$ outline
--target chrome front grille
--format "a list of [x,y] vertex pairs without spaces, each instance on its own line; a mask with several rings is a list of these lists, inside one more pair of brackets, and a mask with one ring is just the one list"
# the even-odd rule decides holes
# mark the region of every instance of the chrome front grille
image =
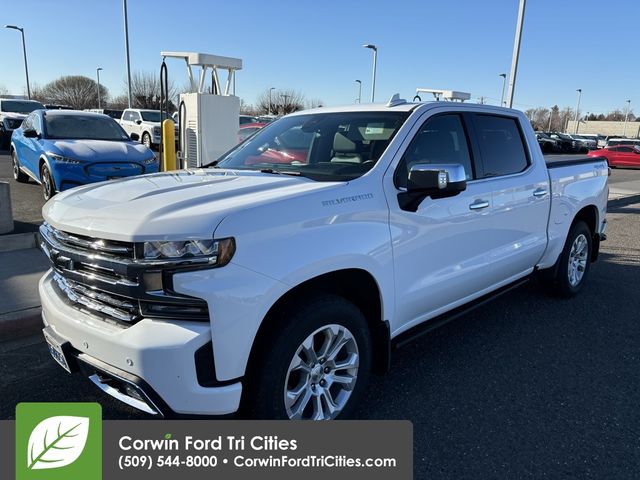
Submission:
[[63,245],[74,248],[79,248],[91,252],[97,252],[111,254],[126,258],[134,258],[134,246],[130,243],[102,240],[98,240],[83,236],[71,234],[55,229],[47,225],[49,233],[59,242]]
[[163,318],[205,321],[209,319],[207,304],[204,300],[178,294],[165,287],[165,279],[170,280],[173,273],[183,268],[194,266],[188,263],[155,261],[136,258],[136,245],[131,243],[94,239],[61,231],[45,223],[40,228],[40,247],[49,259],[54,272],[53,279],[60,293],[72,304],[83,310],[99,316],[129,325],[143,318]]
[[53,278],[61,292],[73,303],[81,305],[93,312],[98,312],[118,320],[129,323],[133,322],[140,317],[137,302],[128,301],[125,299],[120,299],[107,293],[95,290],[64,278],[63,276],[55,272]]

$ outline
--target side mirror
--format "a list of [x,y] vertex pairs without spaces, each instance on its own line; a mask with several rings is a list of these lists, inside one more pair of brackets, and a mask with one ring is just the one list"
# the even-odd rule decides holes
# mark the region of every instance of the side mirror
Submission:
[[434,199],[455,196],[466,189],[466,173],[463,166],[459,164],[414,164],[411,168],[409,172],[406,192],[402,192],[398,195],[400,206],[403,210],[415,212],[424,198],[429,197]]
[[136,133],[131,133],[130,136],[131,140],[138,141],[140,140],[140,136]]
[[142,120],[139,119],[134,122],[138,125],[141,125],[142,124]]
[[29,138],[39,138],[39,134],[33,129],[27,129],[23,131],[23,133],[24,137]]

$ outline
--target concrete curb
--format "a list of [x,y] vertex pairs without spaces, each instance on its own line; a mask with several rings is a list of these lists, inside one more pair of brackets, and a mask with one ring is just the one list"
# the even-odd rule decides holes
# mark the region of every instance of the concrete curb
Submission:
[[0,236],[0,252],[5,252],[9,251],[27,249],[36,247],[36,232],[26,232],[28,233],[23,233],[4,235]]
[[640,194],[633,194],[631,195],[623,196],[612,200],[608,200],[607,206],[608,208],[613,207],[617,207],[635,203],[640,203]]
[[0,339],[5,340],[22,336],[37,334],[43,327],[41,312],[41,307],[40,306],[0,315]]

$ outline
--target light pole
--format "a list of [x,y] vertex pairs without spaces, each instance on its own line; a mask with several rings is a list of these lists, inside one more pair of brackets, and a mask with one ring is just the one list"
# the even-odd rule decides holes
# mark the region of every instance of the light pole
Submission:
[[361,103],[361,99],[362,81],[360,80],[355,80],[356,83],[358,83],[358,92],[357,103],[359,104]]
[[504,106],[504,99],[506,83],[506,73],[502,73],[498,75],[503,78],[502,87],[501,99],[500,106]]
[[514,44],[511,69],[510,73],[508,94],[507,107],[511,108],[513,104],[513,101],[519,56],[520,47],[522,32],[526,4],[526,0],[520,0]]
[[131,108],[132,106],[132,100],[131,77],[130,63],[129,46],[128,21],[127,8],[127,0],[123,0],[124,29],[125,35],[126,58],[127,70],[128,101],[128,107]]
[[623,137],[626,137],[626,134],[628,119],[630,111],[630,104],[631,100],[630,99],[626,101],[627,103],[627,107],[625,116],[625,120],[623,132]]
[[548,130],[546,131],[551,132],[552,122],[553,112],[553,108],[551,108],[550,111],[549,121]]
[[375,85],[376,79],[377,57],[377,53],[378,51],[376,45],[370,44],[366,44],[362,47],[373,50],[373,66],[372,81],[371,100],[372,104],[375,100]]
[[574,134],[577,134],[578,130],[579,113],[580,103],[581,99],[582,89],[577,89],[578,95],[577,104],[576,108],[575,121]]
[[28,69],[26,49],[25,37],[23,28],[13,25],[5,25],[4,27],[9,29],[20,30],[22,37],[23,51],[25,71],[26,78],[26,82],[28,98],[30,101],[31,97]]
[[97,75],[97,84],[98,104],[98,109],[102,108],[101,107],[101,103],[100,86],[100,71],[104,70],[103,69],[102,67],[97,67],[96,71]]
[[272,91],[275,90],[275,87],[271,87],[269,90],[269,115],[271,115],[272,109]]

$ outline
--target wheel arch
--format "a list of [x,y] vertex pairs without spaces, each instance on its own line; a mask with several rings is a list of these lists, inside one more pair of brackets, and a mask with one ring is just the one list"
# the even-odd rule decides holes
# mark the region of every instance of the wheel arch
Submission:
[[49,162],[49,161],[45,155],[41,155],[38,160],[38,167],[37,176],[39,181],[41,182],[42,180],[41,173],[43,165],[46,165],[49,170],[50,174],[55,182],[55,178],[53,177],[54,173]]
[[367,320],[372,338],[373,352],[373,371],[382,373],[388,370],[390,357],[390,329],[388,323],[383,318],[383,309],[381,289],[377,281],[368,271],[357,268],[350,268],[325,273],[304,281],[288,290],[271,306],[260,325],[252,346],[247,365],[246,372],[256,371],[251,365],[257,362],[265,350],[269,348],[270,340],[277,332],[282,313],[300,303],[306,298],[322,294],[337,295],[353,303],[363,314]]
[[600,240],[598,233],[598,208],[594,205],[587,205],[577,212],[572,222],[570,229],[576,222],[583,221],[588,227],[591,233],[592,242],[591,263],[597,260],[599,252]]

